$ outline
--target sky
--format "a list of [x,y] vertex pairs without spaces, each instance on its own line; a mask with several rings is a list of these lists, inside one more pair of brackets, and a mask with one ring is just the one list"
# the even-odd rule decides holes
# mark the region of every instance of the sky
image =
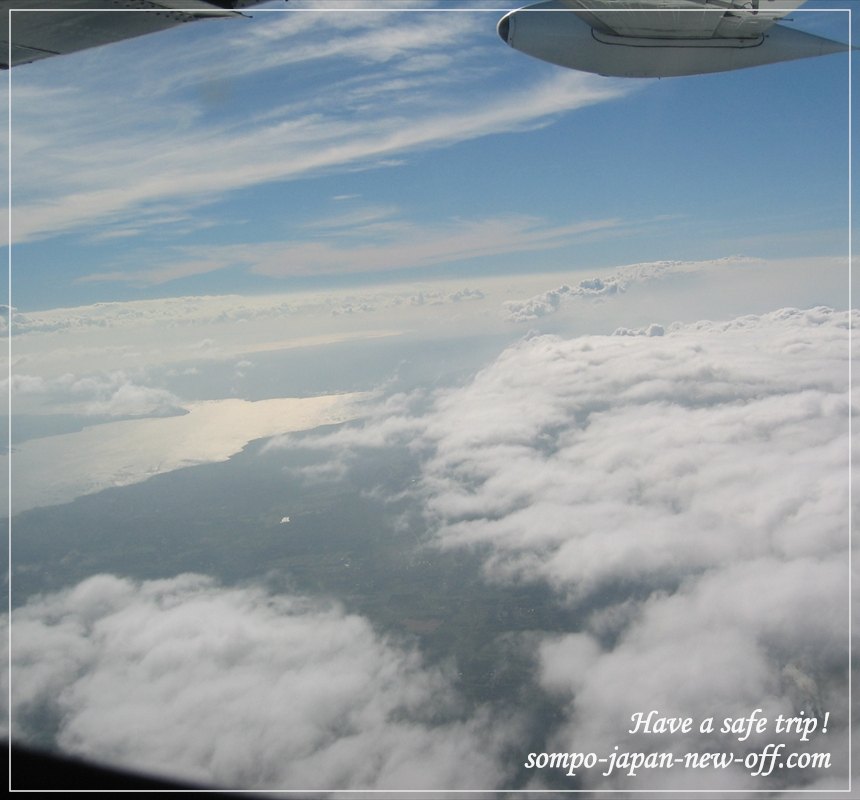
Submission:
[[[423,10],[432,4],[392,4],[412,12],[312,10],[316,3],[297,3],[244,20],[208,22],[28,66],[12,76],[14,299],[21,310],[122,299],[231,292],[262,292],[359,282],[519,271],[526,253],[533,271],[609,266],[638,261],[727,256],[843,255],[846,251],[847,109],[846,58],[832,57],[680,81],[614,80],[554,68],[505,47],[494,31],[499,11]],[[797,26],[848,40],[846,13],[797,14]]]
[[[849,327],[857,321],[849,291],[849,58],[843,54],[729,73],[663,80],[612,79],[570,71],[527,58],[498,39],[495,22],[516,3],[296,3],[249,10],[247,19],[209,21],[11,70],[11,315],[12,525],[59,535],[65,525],[99,527],[98,502],[154,522],[163,480],[239,459],[317,459],[311,467],[279,462],[273,473],[307,491],[338,491],[372,463],[412,463],[414,471],[365,489],[389,511],[392,536],[408,526],[396,504],[407,503],[420,535],[414,559],[475,558],[475,582],[510,597],[539,586],[564,624],[505,631],[495,641],[531,663],[528,693],[503,701],[463,699],[463,651],[434,662],[428,638],[404,639],[352,595],[314,592],[294,580],[275,585],[264,562],[253,579],[232,582],[203,563],[146,576],[111,565],[13,601],[11,731],[43,745],[46,718],[60,750],[230,788],[559,788],[559,777],[519,768],[528,741],[554,751],[753,749],[770,741],[833,754],[834,768],[753,779],[744,769],[579,775],[577,789],[779,789],[841,788],[849,777],[847,716]],[[654,707],[671,716],[830,713],[830,733],[807,742],[769,732],[744,743],[729,735],[628,737],[630,714]],[[848,22],[847,3],[808,2],[789,24],[847,42]],[[556,708],[549,728],[524,695]],[[155,508],[142,511],[132,492],[152,490]]]

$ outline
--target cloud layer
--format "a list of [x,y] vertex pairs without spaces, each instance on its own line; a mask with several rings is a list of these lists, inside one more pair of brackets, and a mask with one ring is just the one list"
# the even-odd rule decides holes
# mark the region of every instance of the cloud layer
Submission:
[[[730,752],[742,758],[774,741],[794,752],[829,752],[831,768],[782,770],[765,779],[736,763],[724,770],[642,770],[636,775],[583,770],[573,779],[539,770],[528,776],[531,787],[658,789],[841,788],[847,779],[848,509],[847,312],[789,309],[722,322],[667,325],[661,336],[526,336],[461,387],[386,398],[366,420],[327,435],[287,441],[332,451],[330,468],[367,448],[410,448],[422,458],[415,494],[426,519],[432,547],[475,550],[482,558],[484,579],[504,585],[547,583],[570,621],[566,628],[517,634],[534,655],[535,685],[551,697],[556,714],[543,745],[551,752]],[[14,616],[15,724],[27,736],[38,720],[53,719],[63,748],[149,769],[167,765],[188,777],[228,785],[377,788],[506,786],[527,742],[515,724],[479,710],[467,720],[454,712],[453,675],[422,667],[416,657],[379,638],[362,619],[255,588],[222,589],[199,575],[141,584],[101,575],[58,595],[33,600]],[[628,735],[635,712],[718,720],[746,716],[757,708],[772,721],[768,733],[741,742],[733,734]],[[829,730],[808,740],[772,730],[776,714],[829,716]]]
[[172,579],[139,583],[108,575],[93,576],[70,590],[36,599],[13,615],[13,731],[26,738],[48,718],[55,721],[57,742],[66,751],[128,767],[177,776],[215,786],[295,789],[481,787],[495,785],[500,779],[498,757],[504,738],[485,713],[460,720],[448,672],[424,666],[416,653],[379,637],[363,618],[292,596],[272,594],[260,587],[222,588],[204,576],[187,574]]
[[[485,579],[510,584],[547,582],[576,614],[580,632],[546,638],[538,651],[542,686],[558,695],[565,717],[551,743],[557,750],[657,749],[665,739],[625,741],[632,713],[657,709],[669,716],[737,716],[762,707],[768,715],[832,712],[828,736],[796,747],[825,749],[833,753],[834,768],[826,773],[790,773],[767,785],[835,784],[846,779],[846,728],[848,473],[847,314],[818,307],[807,311],[789,309],[727,321],[668,326],[661,336],[526,337],[460,389],[438,392],[428,413],[413,412],[406,398],[394,398],[372,423],[319,440],[326,447],[408,446],[424,453],[421,498],[437,547],[474,549],[483,555]],[[657,772],[636,778],[584,776],[587,785],[651,787],[764,786],[737,765],[723,772]],[[674,737],[674,748],[744,749],[730,737]]]
[[564,284],[524,300],[511,300],[503,303],[504,315],[507,320],[513,322],[529,322],[557,312],[565,301],[571,298],[599,298],[626,292],[631,284],[640,284],[667,279],[673,276],[708,271],[723,271],[726,267],[764,264],[760,259],[736,256],[708,261],[664,261],[640,263],[625,266],[606,276],[583,279],[574,287]]

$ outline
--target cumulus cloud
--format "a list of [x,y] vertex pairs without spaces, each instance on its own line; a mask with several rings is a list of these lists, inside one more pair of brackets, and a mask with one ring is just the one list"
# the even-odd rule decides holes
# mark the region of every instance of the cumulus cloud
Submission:
[[624,327],[617,328],[612,335],[621,336],[663,336],[665,332],[664,327],[656,323],[653,323],[645,328],[632,329]]
[[422,290],[408,297],[406,302],[411,305],[417,306],[428,305],[436,305],[481,300],[485,298],[485,293],[479,289],[467,288],[454,291],[436,290]]
[[[794,749],[827,749],[834,765],[826,774],[797,770],[762,782],[737,765],[725,771],[652,772],[639,777],[583,775],[584,786],[700,788],[822,786],[845,780],[847,624],[848,447],[847,313],[817,307],[806,311],[792,309],[718,322],[654,326],[638,336],[529,337],[505,351],[466,386],[437,392],[429,409],[419,413],[401,401],[402,410],[319,440],[320,446],[408,446],[424,454],[419,493],[437,547],[475,550],[482,555],[485,579],[506,584],[546,582],[577,615],[580,632],[546,640],[539,652],[543,688],[559,694],[565,717],[550,744],[557,750],[657,749],[666,739],[627,738],[632,713],[657,709],[669,716],[739,716],[760,707],[768,715],[831,712],[829,734],[811,743],[793,742]],[[670,742],[678,749],[745,750],[735,739],[695,735]]]
[[[679,261],[662,261],[641,263],[624,266],[607,276],[586,278],[573,287],[566,284],[523,300],[511,300],[503,303],[503,317],[512,322],[527,322],[555,313],[566,299],[586,297],[595,298],[624,293],[633,283],[644,283],[667,278],[673,275],[719,269],[724,269],[728,266],[750,264],[762,264],[761,260],[745,257],[735,256],[715,260],[691,262]],[[660,335],[653,332],[645,335]]]
[[508,319],[515,322],[529,321],[555,312],[559,307],[564,296],[570,294],[572,290],[566,283],[559,287],[540,294],[523,301],[508,301],[503,304]]
[[122,384],[109,394],[106,398],[93,401],[87,404],[85,408],[86,413],[93,414],[116,416],[133,415],[145,415],[171,412],[180,408],[180,401],[174,394],[164,389],[142,386],[129,382]]
[[[125,416],[147,416],[177,413],[181,407],[181,401],[176,395],[160,387],[148,386],[141,382],[143,375],[130,375],[122,370],[107,373],[78,376],[68,373],[51,378],[17,372],[11,376],[11,387],[14,407],[32,409],[36,405],[56,411],[68,410],[73,407],[76,412],[84,415]],[[0,383],[2,390],[9,392],[10,378],[5,378]]]
[[109,575],[94,576],[66,591],[33,599],[13,614],[12,732],[25,739],[44,732],[46,720],[52,721],[57,744],[65,751],[145,771],[164,773],[220,787],[319,789],[488,787],[502,780],[499,757],[508,728],[482,711],[466,720],[459,714],[450,671],[425,666],[416,652],[377,635],[365,619],[298,597],[271,593],[259,587],[223,588],[205,576],[186,574],[170,579],[139,583]]

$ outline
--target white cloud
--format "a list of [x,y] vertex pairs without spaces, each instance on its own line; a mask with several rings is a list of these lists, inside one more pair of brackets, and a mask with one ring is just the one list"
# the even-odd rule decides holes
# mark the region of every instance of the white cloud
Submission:
[[[845,781],[848,487],[847,313],[818,308],[804,311],[790,309],[728,321],[667,325],[662,336],[531,336],[505,351],[463,388],[437,392],[429,409],[420,411],[403,399],[365,424],[320,439],[317,445],[342,450],[347,447],[407,446],[423,455],[420,495],[437,546],[481,552],[486,580],[509,584],[547,582],[576,613],[582,632],[547,640],[539,650],[544,686],[561,694],[565,719],[550,741],[551,750],[654,750],[669,744],[676,749],[744,749],[729,737],[629,738],[630,714],[657,708],[669,716],[739,716],[761,706],[767,715],[832,712],[827,737],[792,748],[827,749],[835,761],[827,775],[799,770],[785,778],[790,786]],[[651,772],[639,778],[583,776],[587,786],[653,788],[765,786],[740,768],[720,772]]]
[[726,323],[674,326],[661,338],[587,337],[566,341],[549,337],[533,338],[507,351],[463,391],[441,398],[427,428],[435,453],[427,465],[430,511],[440,519],[439,538],[448,545],[491,543],[496,555],[487,570],[498,577],[538,575],[579,595],[607,580],[636,578],[652,580],[736,558],[739,552],[794,552],[814,530],[816,547],[824,546],[824,524],[829,548],[839,545],[845,498],[847,411],[846,315],[822,310],[807,312],[788,311]]
[[[384,313],[403,305],[415,288],[394,291],[305,295],[182,297],[153,301],[136,301],[54,309],[14,315],[13,388],[27,402],[54,406],[52,413],[93,413],[85,404],[103,403],[126,381],[143,387],[159,381],[152,370],[182,363],[181,369],[194,369],[202,364],[238,360],[253,353],[329,345],[349,340],[373,339],[398,335],[399,329],[379,326],[393,323]],[[349,309],[366,311],[379,308],[383,311],[369,319],[347,323],[342,315]],[[91,387],[91,393],[70,392],[73,385]],[[170,404],[166,394],[161,399]]]
[[127,381],[111,392],[109,397],[91,402],[85,406],[86,412],[92,414],[102,414],[112,416],[131,416],[149,415],[155,413],[162,413],[177,409],[180,405],[180,400],[172,393],[167,390],[138,385]]
[[233,265],[229,260],[209,259],[193,259],[168,263],[160,267],[128,271],[115,271],[85,275],[76,279],[76,283],[113,282],[121,282],[136,286],[154,286],[180,279],[212,272],[227,268]]
[[[36,341],[40,334],[63,334],[64,338],[81,333],[93,333],[100,337],[103,352],[108,352],[111,346],[103,343],[104,333],[109,332],[112,342],[126,332],[137,335],[136,346],[143,347],[149,337],[166,330],[175,344],[177,337],[197,336],[194,343],[197,350],[204,349],[198,335],[193,331],[208,326],[226,326],[230,331],[229,339],[233,342],[240,338],[237,324],[264,321],[277,322],[280,330],[292,320],[299,320],[296,342],[306,338],[312,320],[324,321],[333,313],[341,313],[348,307],[380,308],[388,311],[404,305],[422,305],[421,298],[428,304],[447,304],[485,299],[487,293],[476,287],[458,281],[407,283],[370,287],[365,290],[254,295],[179,296],[159,299],[119,302],[102,302],[84,306],[55,308],[29,312],[13,312],[13,330],[17,351],[23,351],[27,341]],[[205,341],[207,349],[215,346],[215,339],[210,338]],[[58,350],[58,344],[52,341],[51,349]],[[488,284],[498,283],[489,278]]]
[[[124,416],[140,416],[161,415],[175,412],[181,405],[180,399],[166,389],[145,385],[141,370],[132,375],[121,370],[78,377],[68,372],[49,378],[17,371],[11,377],[13,407],[17,410],[24,410],[28,413],[77,413],[85,415]],[[0,381],[0,392],[8,392],[10,381],[8,377]]]
[[[374,231],[379,224],[389,221],[398,215],[398,209],[393,206],[363,206],[358,208],[354,208],[347,212],[321,218],[308,223],[304,227],[311,230],[323,230],[333,235],[341,234],[347,231],[354,233],[368,227]],[[350,198],[346,197],[338,197],[332,199],[341,202]]]
[[468,720],[460,716],[450,670],[425,667],[417,653],[379,636],[363,618],[295,596],[275,595],[259,587],[223,588],[204,576],[187,574],[171,579],[138,583],[108,575],[95,576],[66,591],[36,598],[13,613],[13,732],[27,739],[48,718],[56,719],[56,741],[65,751],[118,765],[180,777],[219,787],[315,789],[489,787],[502,781],[506,770],[498,756],[510,729],[481,711]]
[[431,289],[418,291],[417,293],[408,297],[406,302],[410,305],[414,306],[435,305],[441,305],[449,303],[456,303],[483,300],[486,296],[484,292],[478,289],[465,288],[454,291],[436,290]]
[[[769,742],[784,742],[789,751],[831,752],[833,763],[828,771],[799,770],[782,777],[784,785],[799,787],[816,780],[836,786],[847,778],[846,748],[848,727],[846,657],[847,613],[846,556],[842,553],[787,559],[768,555],[690,576],[674,594],[655,593],[638,605],[635,618],[628,621],[610,647],[599,644],[607,632],[592,624],[590,631],[546,641],[540,651],[543,683],[566,705],[566,721],[554,735],[552,746],[609,750],[617,743],[624,749],[652,752],[731,752],[742,757]],[[778,785],[754,778],[739,764],[718,775],[690,770],[644,772],[634,778],[617,773],[603,784],[597,774],[589,776],[588,784],[632,788],[764,788]],[[693,717],[696,728],[688,735],[627,735],[633,713],[655,709],[665,717]],[[829,711],[828,731],[803,742],[797,736],[775,732],[776,715],[823,717]],[[723,719],[745,717],[758,708],[770,720],[766,733],[742,742],[732,735],[718,734]],[[710,716],[716,717],[717,733],[699,733],[700,722]]]
[[[614,272],[602,277],[594,277],[583,279],[574,287],[564,284],[524,300],[513,300],[503,303],[503,317],[512,322],[528,322],[554,313],[560,309],[564,301],[571,298],[599,298],[624,293],[632,285],[664,280],[673,276],[703,272],[722,272],[728,267],[763,265],[763,260],[738,256],[705,261],[663,261],[639,263],[620,267]],[[619,333],[626,331],[630,333],[630,329],[619,329]],[[645,335],[660,335],[654,331]]]
[[571,293],[571,287],[566,284],[562,284],[558,288],[550,290],[523,301],[508,301],[503,304],[508,319],[515,322],[531,321],[555,312],[559,307],[564,296]]
[[[57,70],[49,61],[16,80],[13,142],[16,171],[16,197],[13,236],[16,241],[33,240],[95,225],[102,237],[115,225],[120,233],[147,230],[165,237],[172,227],[164,219],[186,221],[189,212],[227,192],[276,181],[294,180],[336,169],[370,167],[421,149],[436,148],[493,134],[541,127],[567,111],[620,97],[632,87],[596,77],[553,71],[527,85],[510,84],[503,94],[481,89],[498,69],[498,54],[508,55],[490,32],[493,22],[490,14],[305,13],[267,14],[253,21],[207,26],[207,32],[171,49],[171,70],[165,75],[162,50],[170,41],[162,34],[155,49],[133,41],[107,51],[76,55],[78,82],[60,94],[53,87]],[[301,62],[303,82],[286,80],[264,95],[265,105],[245,107],[256,95],[240,89],[254,74],[280,67],[288,76]],[[330,60],[354,72],[348,81],[330,81]],[[197,275],[207,262],[197,259],[185,272]],[[214,97],[220,111],[217,123],[207,111]],[[456,62],[444,68],[438,61],[440,51]],[[242,104],[217,100],[222,96],[242,97]],[[408,82],[391,84],[393,71]],[[130,74],[147,76],[138,83],[127,79]],[[113,110],[107,123],[102,110],[109,106]]]
[[[672,319],[722,318],[773,309],[776,302],[790,307],[814,297],[826,305],[840,304],[847,266],[844,259],[811,259],[761,262],[734,258],[702,262],[662,262],[631,265],[598,271],[554,273],[428,281],[370,286],[343,291],[211,296],[183,296],[13,313],[14,377],[53,380],[71,372],[80,375],[123,373],[136,384],[155,385],[150,367],[186,361],[184,368],[215,359],[241,359],[246,354],[399,334],[438,336],[484,334],[518,335],[504,313],[507,304],[523,306],[522,298],[543,298],[548,287],[570,286],[554,316],[546,318],[549,329],[570,334],[593,332],[611,333],[621,327],[644,330],[655,321],[665,328]],[[599,280],[606,287],[625,285],[612,295],[593,291]],[[591,292],[572,299],[584,279]]]
[[631,336],[663,336],[666,330],[660,324],[653,323],[646,328],[632,329],[624,327],[617,328],[613,333],[613,335]]
[[[424,268],[443,263],[561,248],[584,237],[616,233],[625,227],[618,219],[590,220],[561,225],[551,225],[534,217],[514,215],[510,216],[418,225],[404,220],[391,220],[374,223],[356,221],[355,228],[311,239],[296,236],[288,240],[213,246],[205,245],[185,247],[178,256],[157,267],[138,270],[90,274],[80,278],[78,282],[123,282],[139,286],[159,285],[170,281],[239,265],[256,274],[277,278],[338,274],[383,272],[392,270]],[[321,224],[347,225],[347,216]]]

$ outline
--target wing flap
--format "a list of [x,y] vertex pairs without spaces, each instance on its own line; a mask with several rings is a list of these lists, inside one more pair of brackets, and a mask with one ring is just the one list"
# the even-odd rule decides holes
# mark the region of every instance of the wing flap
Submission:
[[564,7],[577,14],[593,28],[601,32],[621,37],[675,39],[740,38],[756,38],[779,20],[806,0],[562,0],[558,7]]
[[723,15],[706,10],[701,2],[690,0],[564,0],[564,4],[594,28],[603,32],[617,36],[641,38],[707,38],[712,36]]
[[745,7],[728,9],[723,16],[715,34],[719,37],[732,37],[743,38],[759,36],[766,32],[776,21],[783,18],[793,10],[803,4],[806,0],[758,0],[757,3],[746,2]]

